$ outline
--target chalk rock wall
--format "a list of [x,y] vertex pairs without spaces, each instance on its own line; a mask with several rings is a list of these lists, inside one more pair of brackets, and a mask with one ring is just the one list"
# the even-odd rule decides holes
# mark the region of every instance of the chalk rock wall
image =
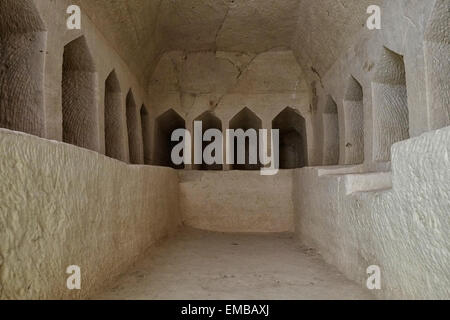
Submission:
[[[97,153],[58,142],[50,141],[2,129],[0,137],[0,299],[48,299],[87,298],[133,264],[139,256],[158,240],[175,232],[181,221],[178,208],[178,176],[172,169],[145,166],[130,166],[118,161],[107,158]],[[66,268],[74,264],[81,268],[82,290],[68,291]]]
[[[260,54],[248,54],[240,52],[206,51],[193,52],[173,51],[167,52],[162,56],[150,81],[149,92],[149,98],[154,111],[151,127],[156,128],[155,122],[166,112],[171,109],[185,120],[186,128],[193,133],[193,123],[200,118],[206,112],[210,112],[221,121],[223,132],[230,127],[230,122],[242,111],[246,108],[252,111],[256,116],[264,129],[271,129],[273,120],[283,111],[290,108],[303,117],[306,122],[308,153],[312,153],[315,143],[311,124],[310,95],[308,86],[304,79],[303,73],[294,56],[292,51],[281,48],[277,48]],[[158,141],[153,141],[153,155],[158,153]],[[151,139],[156,140],[158,136],[155,131]]]
[[292,170],[283,170],[274,176],[261,176],[259,171],[235,171],[219,172],[180,171],[180,206],[184,222],[188,226],[206,230],[224,232],[282,232],[293,231],[294,227],[293,221],[292,180]]
[[[296,170],[294,180],[294,196],[296,233],[300,241],[318,249],[327,262],[336,266],[348,277],[366,286],[367,277],[366,270],[370,265],[378,265],[381,269],[382,289],[374,292],[379,298],[398,299],[450,299],[450,278],[448,272],[450,257],[450,185],[450,127],[448,127],[416,138],[395,144],[392,150],[392,189],[385,189],[389,184],[384,173],[368,174],[366,183],[367,187],[364,191],[362,179],[358,179],[358,191],[347,189],[356,187],[351,176],[333,173],[330,169],[328,175],[321,175],[322,168],[308,168]],[[373,181],[378,183],[379,187],[374,186]]]

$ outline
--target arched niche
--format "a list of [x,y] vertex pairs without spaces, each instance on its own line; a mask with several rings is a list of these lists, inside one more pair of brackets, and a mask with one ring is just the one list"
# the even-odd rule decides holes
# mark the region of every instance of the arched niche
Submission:
[[180,129],[185,129],[186,125],[185,121],[177,112],[171,109],[166,112],[158,117],[155,122],[156,128],[155,146],[154,150],[155,160],[156,165],[171,167],[175,169],[185,169],[185,164],[176,165],[172,162],[171,155],[173,148],[180,142],[172,142],[171,140],[172,134],[175,130]]
[[[212,129],[216,129],[222,132],[222,123],[220,119],[214,115],[214,113],[210,111],[206,111],[193,121],[198,121],[202,123],[202,129],[204,134],[208,130]],[[223,170],[223,164],[217,164],[209,165],[205,163],[199,165],[194,165],[194,169],[199,170]],[[207,142],[203,141],[202,146],[202,155],[207,146],[213,142]],[[220,142],[223,144],[223,141]],[[215,154],[212,155],[215,156]],[[222,149],[223,151],[223,146]]]
[[344,164],[351,165],[362,164],[364,161],[364,104],[363,89],[360,83],[351,75],[348,81],[343,103],[345,135],[345,145]]
[[43,137],[45,136],[44,87],[44,69],[46,50],[46,42],[47,34],[45,26],[32,0],[0,0],[0,127]]
[[407,99],[406,77],[404,60],[402,56],[384,47],[376,68],[374,78],[372,84],[373,98],[374,136],[373,153],[375,161],[390,161],[391,157],[391,146],[395,143],[409,138],[409,115]]
[[[252,133],[245,138],[245,164],[239,164],[238,153],[244,151],[240,151],[238,147],[238,140],[236,137],[234,140],[234,146],[233,150],[234,160],[234,165],[230,166],[234,170],[259,170],[262,166],[259,161],[259,131],[262,127],[262,120],[252,111],[247,107],[242,110],[230,120],[229,127],[230,130],[238,130],[240,129],[247,133]],[[256,150],[256,164],[252,163],[250,155],[251,150]],[[247,131],[253,129],[255,131]]]
[[329,165],[337,165],[339,162],[340,151],[339,140],[339,127],[338,110],[337,105],[335,101],[332,97],[328,95],[327,99],[322,116],[323,135],[322,154],[322,164],[326,166]]
[[112,71],[109,75],[105,82],[105,145],[106,155],[112,158],[126,162],[129,162],[129,154],[127,146],[127,133],[124,108],[123,107],[123,98],[120,84],[115,71]]
[[150,125],[149,121],[150,121],[149,113],[146,106],[143,104],[141,107],[140,111],[141,123],[142,132],[142,136],[144,155],[144,164],[148,165],[151,164],[151,149],[150,140],[151,142],[150,135]]
[[278,129],[280,134],[279,161],[280,169],[288,169],[301,168],[307,166],[308,162],[307,140],[306,125],[305,119],[295,110],[287,106],[273,121],[272,126],[273,129]]
[[140,117],[132,90],[130,89],[127,95],[126,100],[126,114],[128,134],[130,164],[143,164],[144,162],[143,156],[142,133]]
[[436,0],[436,2],[425,32],[425,55],[427,88],[427,97],[430,113],[430,121],[431,129],[439,129],[450,125],[450,83],[449,79],[450,69],[450,0]]
[[64,47],[63,64],[62,89],[63,140],[64,142],[95,151],[98,151],[98,120],[96,94],[97,92],[97,75],[93,59],[89,50],[85,37],[81,36],[68,44]]

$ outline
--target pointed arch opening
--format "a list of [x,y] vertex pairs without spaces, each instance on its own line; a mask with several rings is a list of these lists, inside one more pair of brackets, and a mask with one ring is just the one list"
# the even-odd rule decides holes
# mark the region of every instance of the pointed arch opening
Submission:
[[45,136],[44,87],[44,70],[47,32],[44,24],[32,0],[0,0],[0,127],[43,137]]
[[154,152],[155,156],[155,161],[157,165],[168,167],[171,167],[175,169],[185,169],[185,164],[176,165],[172,162],[171,155],[173,148],[179,143],[171,141],[172,134],[175,130],[180,129],[185,129],[186,125],[185,121],[177,112],[172,109],[170,109],[156,119],[156,135]]
[[450,125],[450,82],[448,78],[450,71],[450,29],[449,25],[450,17],[450,1],[446,0],[437,0],[425,32],[425,58],[427,86],[427,97],[430,113],[430,118],[431,129],[439,129]]
[[407,97],[406,77],[404,60],[402,56],[384,47],[382,48],[382,54],[377,66],[372,84],[373,96],[374,136],[373,152],[375,161],[390,161],[391,157],[391,146],[395,143],[409,138],[409,115]]
[[326,166],[329,165],[335,165],[339,164],[340,148],[339,141],[339,129],[338,108],[336,103],[334,99],[328,94],[327,99],[322,116],[323,135],[322,154],[322,164]]
[[97,103],[96,98],[97,94],[97,75],[93,59],[89,50],[85,37],[81,36],[68,44],[64,47],[63,64],[62,89],[63,140],[64,142],[95,151],[98,151],[98,124]]
[[[213,129],[219,130],[222,134],[222,123],[220,119],[214,115],[214,113],[210,111],[206,111],[193,121],[200,121],[202,124],[203,134],[208,130]],[[200,165],[194,165],[194,169],[199,170],[209,170],[213,171],[216,170],[223,170],[223,164],[217,164],[209,165],[204,163]],[[212,142],[208,142],[202,141],[202,154],[204,153],[205,149]],[[223,151],[223,141],[220,141],[221,147]],[[216,156],[214,152],[211,156]]]
[[306,125],[305,118],[300,115],[297,111],[287,106],[273,121],[272,126],[273,129],[278,129],[280,134],[279,159],[280,169],[288,169],[301,168],[307,166],[308,162],[307,140]]
[[121,161],[128,162],[129,160],[129,155],[127,147],[127,134],[125,116],[123,105],[123,99],[121,87],[115,71],[113,70],[109,75],[105,82],[105,148],[107,156]]
[[363,89],[360,83],[351,75],[348,81],[343,103],[345,138],[345,145],[344,164],[349,165],[353,165],[362,164],[364,161],[364,104]]
[[143,104],[141,107],[140,111],[141,123],[142,132],[142,136],[144,155],[144,164],[149,165],[151,164],[151,151],[150,140],[151,142],[150,135],[150,120],[149,113],[146,106]]
[[[234,136],[234,145],[233,150],[234,163],[231,167],[232,170],[259,170],[262,166],[259,161],[259,129],[262,129],[262,120],[252,111],[246,107],[238,113],[230,120],[229,125],[230,130],[242,130],[245,134],[245,143],[240,144],[238,138]],[[254,156],[256,151],[256,157]],[[253,156],[250,156],[252,152]],[[245,161],[239,161],[240,159]]]
[[130,164],[144,164],[143,157],[142,134],[140,115],[138,112],[137,107],[133,93],[131,89],[130,89],[127,95],[126,100],[126,114],[128,134]]

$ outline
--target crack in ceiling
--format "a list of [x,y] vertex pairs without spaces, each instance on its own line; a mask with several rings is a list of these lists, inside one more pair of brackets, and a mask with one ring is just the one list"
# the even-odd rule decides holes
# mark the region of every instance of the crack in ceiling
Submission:
[[309,69],[312,65],[320,74],[324,74],[339,55],[348,45],[348,41],[361,29],[366,17],[366,7],[372,4],[381,4],[383,0],[244,0],[75,0],[105,36],[141,81],[146,84],[154,70],[157,62],[164,52],[175,50],[190,51],[225,51],[255,54],[282,47],[293,49],[301,65]]

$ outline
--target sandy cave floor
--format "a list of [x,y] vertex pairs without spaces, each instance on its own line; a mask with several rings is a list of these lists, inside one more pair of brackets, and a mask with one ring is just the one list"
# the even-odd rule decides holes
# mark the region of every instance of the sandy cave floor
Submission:
[[367,290],[348,280],[332,266],[326,264],[319,255],[312,250],[299,245],[291,234],[222,234],[189,229],[183,229],[177,236],[160,244],[152,249],[151,253],[118,279],[115,284],[94,299],[153,299],[157,300],[188,299],[198,300],[221,299],[239,300],[248,299],[254,300],[269,299],[374,299]]

